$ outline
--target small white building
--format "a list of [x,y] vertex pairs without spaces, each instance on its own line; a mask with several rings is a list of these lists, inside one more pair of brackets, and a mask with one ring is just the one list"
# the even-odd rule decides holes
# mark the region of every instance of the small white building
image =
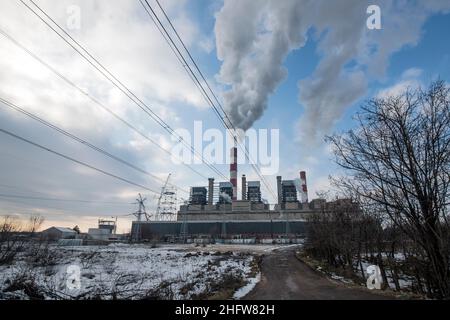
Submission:
[[77,235],[77,232],[72,229],[63,227],[51,227],[41,232],[41,235],[45,238],[50,240],[69,239],[75,239]]

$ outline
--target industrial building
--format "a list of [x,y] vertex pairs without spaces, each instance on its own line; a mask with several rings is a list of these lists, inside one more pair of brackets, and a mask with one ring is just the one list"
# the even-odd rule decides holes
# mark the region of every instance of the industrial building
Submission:
[[45,239],[50,240],[71,239],[75,239],[77,235],[77,232],[70,228],[60,227],[51,227],[41,232],[41,236]]
[[[262,200],[261,185],[259,181],[247,181],[243,174],[241,186],[242,190],[240,200],[235,200],[234,188],[231,182],[220,182],[216,184],[213,178],[208,179],[208,187],[191,187],[189,202],[181,205],[177,215],[176,221],[134,221],[132,227],[133,239],[146,240],[164,240],[176,238],[211,238],[218,242],[222,239],[253,238],[257,243],[259,239],[267,239],[285,237],[295,239],[303,237],[305,233],[305,220],[309,214],[323,209],[326,201],[319,199],[303,203],[298,200],[297,194],[300,190],[294,180],[282,180],[282,177],[277,177],[278,191],[278,204],[270,205]],[[304,196],[300,195],[300,199],[308,199]]]
[[256,243],[260,239],[286,238],[295,239],[304,237],[305,233],[306,218],[312,213],[326,209],[326,200],[318,199],[308,202],[306,178],[306,172],[300,172],[299,177],[292,180],[283,180],[281,176],[277,176],[277,204],[269,205],[262,197],[260,181],[247,181],[246,175],[242,175],[240,199],[238,201],[237,180],[237,148],[231,148],[230,181],[222,181],[216,184],[214,178],[208,178],[208,186],[197,186],[191,187],[189,201],[180,207],[175,221],[134,221],[132,227],[133,239],[143,240],[177,238],[181,239],[206,238],[217,240],[242,238],[255,239]]
[[89,228],[88,231],[88,235],[90,239],[95,240],[109,241],[110,240],[117,240],[116,232],[117,224],[116,220],[111,220],[99,219],[98,222],[98,228]]
[[[243,199],[245,199],[253,203],[260,203],[262,202],[261,197],[260,182],[258,181],[249,181],[247,184],[247,192],[245,193],[245,188],[243,188],[244,195],[243,193]],[[245,179],[245,176],[242,178]]]

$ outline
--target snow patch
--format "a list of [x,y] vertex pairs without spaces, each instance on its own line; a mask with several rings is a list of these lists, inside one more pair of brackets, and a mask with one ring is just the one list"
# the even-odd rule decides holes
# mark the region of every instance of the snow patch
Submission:
[[[207,248],[202,249],[185,247],[181,248],[175,246],[156,248],[144,245],[114,244],[107,246],[51,247],[51,255],[55,257],[51,265],[44,264],[26,252],[21,253],[10,266],[0,266],[0,299],[25,299],[24,295],[20,286],[10,284],[17,282],[21,284],[25,281],[30,281],[46,299],[72,299],[76,298],[93,299],[139,299],[155,297],[172,300],[193,299],[208,292],[213,284],[219,283],[227,275],[233,275],[255,284],[256,279],[248,279],[252,274],[253,255],[245,252],[224,252],[212,251]],[[67,284],[70,276],[68,266],[78,266],[80,270],[80,288],[75,290],[68,288]]]
[[261,273],[258,273],[254,278],[250,278],[248,279],[248,283],[243,287],[239,289],[234,293],[233,298],[234,299],[236,300],[241,299],[251,292],[259,281],[261,280]]

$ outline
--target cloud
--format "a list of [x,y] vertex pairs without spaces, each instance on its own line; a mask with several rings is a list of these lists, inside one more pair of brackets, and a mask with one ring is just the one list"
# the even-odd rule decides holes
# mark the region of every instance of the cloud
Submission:
[[406,79],[413,78],[417,78],[421,76],[423,72],[423,70],[418,68],[410,68],[403,72],[402,77],[402,78]]
[[411,89],[413,90],[416,89],[422,85],[422,82],[420,81],[420,77],[422,73],[422,70],[417,68],[411,68],[405,71],[404,71],[401,77],[400,81],[399,81],[391,86],[381,90],[376,94],[377,98],[386,98],[390,96],[398,96],[404,93],[406,90]]
[[[198,108],[205,108],[205,103],[181,65],[177,61],[167,44],[137,1],[121,1],[112,6],[105,0],[75,2],[81,9],[81,29],[71,31],[75,38],[81,43],[128,86],[140,96],[144,96],[149,104],[159,113],[167,112],[167,119],[172,119],[172,115],[167,110],[172,103],[185,103]],[[58,70],[97,97],[109,99],[120,96],[119,106],[112,104],[119,110],[137,108],[134,105],[51,31],[19,2],[13,1],[2,1],[0,9],[3,14],[1,27],[45,60],[50,62]],[[66,98],[72,99],[73,95],[68,92],[73,88],[64,88],[64,84],[32,59],[16,49],[3,38],[1,44],[2,55],[1,68],[12,72],[3,76],[3,80],[8,77],[12,91],[7,90],[11,97],[23,97],[24,87],[37,89],[28,92],[31,97],[27,101],[42,102],[42,96],[50,96],[63,87],[64,92],[57,96],[57,103],[67,103]],[[178,14],[172,18],[182,31],[188,45],[201,36],[195,24],[188,19],[182,8],[173,9],[173,3],[170,10]],[[48,12],[60,25],[65,26],[67,18],[66,10],[74,1],[39,1],[38,4]],[[75,108],[68,108],[55,120],[68,121],[78,118],[69,112]],[[51,113],[54,106],[49,103],[46,112]],[[44,82],[47,86],[43,90],[39,90]],[[81,101],[73,101],[74,104]]]
[[[80,0],[45,1],[35,1],[41,7],[61,25],[66,27],[68,6],[77,5],[81,10],[81,29],[69,31],[72,35],[174,128],[182,121],[184,110],[180,108],[203,110],[207,106],[194,85],[138,2],[133,0],[119,1],[113,5],[107,0],[86,1]],[[164,179],[175,170],[169,156],[133,132],[0,35],[0,96],[113,154]],[[89,204],[0,198],[0,214],[16,214],[45,213],[49,223],[86,224],[85,216],[91,217],[90,223],[98,216],[127,215],[135,209],[132,203],[136,194],[142,190],[62,159],[4,135],[0,133],[0,182],[0,193],[88,200]],[[22,5],[19,1],[6,0],[0,2],[0,27],[91,95],[170,151],[171,142],[166,133],[150,119],[116,88],[108,82]],[[158,191],[162,183],[122,165],[64,137],[5,107],[0,104],[0,127],[6,129],[58,151]],[[206,38],[191,18],[184,1],[161,1],[189,47],[197,48],[199,39]],[[186,167],[178,166],[171,182],[184,186],[199,180]],[[98,201],[122,202],[126,205],[98,205]],[[153,210],[156,202],[149,194],[148,209]]]
[[200,40],[199,45],[202,50],[208,54],[212,53],[215,47],[214,46],[214,40],[210,37],[204,37],[204,38]]
[[224,95],[225,104],[235,124],[242,129],[248,129],[261,117],[267,107],[268,98],[286,77],[288,71],[282,66],[288,53],[305,45],[307,40],[308,30],[312,30],[318,41],[317,48],[320,60],[313,74],[299,81],[299,101],[304,109],[304,114],[299,122],[299,139],[305,146],[314,146],[321,142],[325,134],[329,132],[349,107],[365,95],[370,81],[384,78],[390,56],[404,47],[416,45],[420,39],[422,27],[427,18],[434,13],[448,11],[450,7],[450,3],[443,1],[378,1],[382,15],[382,30],[370,30],[366,28],[366,11],[368,4],[364,1],[354,0],[338,1],[273,1],[225,0],[224,5],[218,14],[215,29],[218,54],[218,58],[223,61],[218,79],[230,87]]
[[321,141],[323,134],[332,128],[347,108],[367,91],[367,82],[363,73],[359,72],[347,73],[343,72],[338,74],[322,74],[321,77],[327,77],[334,78],[334,81],[317,81],[305,80],[300,83],[300,98],[305,107],[305,112],[298,125],[298,130],[299,134],[298,139],[305,145],[309,146],[314,145]]

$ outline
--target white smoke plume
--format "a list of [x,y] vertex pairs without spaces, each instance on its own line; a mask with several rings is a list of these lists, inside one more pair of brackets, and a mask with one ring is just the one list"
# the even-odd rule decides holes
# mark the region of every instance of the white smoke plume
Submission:
[[261,117],[268,106],[268,99],[287,76],[287,70],[282,64],[289,53],[304,46],[310,33],[318,42],[317,51],[321,58],[313,74],[307,78],[299,81],[299,102],[304,108],[304,114],[299,122],[299,140],[306,145],[313,145],[320,141],[333,127],[348,107],[366,94],[369,80],[382,79],[387,68],[390,55],[406,45],[415,45],[419,41],[423,24],[431,14],[450,9],[449,1],[393,1],[386,0],[377,2],[381,9],[383,30],[369,30],[366,26],[366,21],[369,16],[366,12],[369,2],[358,0],[331,1],[327,0],[225,0],[224,5],[217,15],[215,29],[218,59],[222,61],[219,80],[229,87],[224,96],[225,106],[236,126],[244,130],[249,128]]
[[221,192],[220,195],[225,201],[230,203],[232,202],[232,198],[226,193],[225,192]]
[[[239,0],[226,0],[222,9],[217,15],[215,30],[216,36],[218,58],[223,61],[219,77],[221,82],[231,86],[230,90],[224,94],[225,104],[235,126],[244,130],[250,128],[256,120],[260,118],[267,106],[268,96],[274,92],[278,85],[287,76],[287,71],[282,65],[284,59],[290,51],[303,45],[305,41],[304,31],[306,31],[307,22],[302,20],[301,7],[295,3],[303,3],[303,1],[281,1],[276,6],[274,1],[266,0],[257,1]],[[293,7],[298,11],[292,11]]]

